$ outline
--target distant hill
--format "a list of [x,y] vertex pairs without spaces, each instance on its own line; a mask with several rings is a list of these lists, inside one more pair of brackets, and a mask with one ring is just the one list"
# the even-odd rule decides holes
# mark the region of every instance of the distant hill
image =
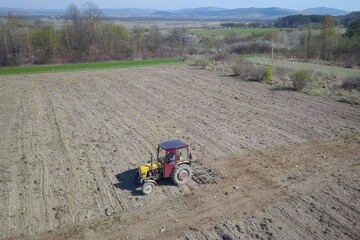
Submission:
[[[201,8],[189,8],[176,10],[162,11],[154,9],[121,8],[119,9],[102,9],[104,17],[120,17],[129,18],[133,17],[142,18],[152,18],[175,19],[249,19],[247,20],[256,19],[275,19],[286,16],[298,14],[309,15],[329,15],[338,16],[347,14],[348,12],[338,9],[322,7],[316,8],[310,8],[303,11],[298,11],[290,9],[286,9],[273,7],[267,8],[247,8],[229,9],[213,7],[203,7]],[[0,7],[0,16],[3,16],[10,12],[15,15],[22,16],[59,17],[65,14],[65,9],[60,10],[42,9],[31,9],[3,8]]]
[[[280,18],[275,21],[274,25],[275,27],[284,28],[296,28],[302,25],[311,24],[322,24],[324,20],[325,15],[308,15],[299,14],[295,15],[292,15]],[[358,21],[360,21],[360,11],[356,12],[353,12],[346,15],[336,16],[333,17],[334,21],[339,25],[342,25],[346,27],[353,22]]]
[[23,16],[53,16],[64,15],[65,11],[65,10],[45,9],[26,9],[12,8],[0,7],[0,16],[4,16],[10,13],[14,15]]
[[226,8],[210,7],[201,7],[199,8],[188,8],[177,10],[173,10],[172,12],[182,13],[201,12],[206,13],[211,12],[215,12],[227,10]]
[[322,7],[319,7],[315,8],[309,8],[302,11],[299,13],[306,15],[326,15],[339,16],[348,14],[349,12],[343,10],[332,8]]
[[101,9],[103,13],[104,16],[109,17],[151,17],[153,13],[157,11],[158,10],[150,9],[146,9],[128,8],[124,8],[120,9]]
[[353,12],[347,15],[343,16],[341,16],[337,17],[338,21],[345,26],[347,26],[353,22],[358,21],[360,21],[360,11],[356,11],[358,12]]
[[189,8],[177,10],[161,11],[157,11],[152,13],[152,15],[157,17],[172,18],[206,18],[209,14],[228,10],[224,8],[208,7],[204,7],[202,8]]
[[153,15],[158,17],[171,18],[195,18],[214,19],[219,18],[224,19],[228,18],[249,19],[264,19],[275,18],[283,16],[287,16],[287,15],[296,13],[297,11],[293,10],[277,8],[249,8],[227,9],[218,9],[214,10],[210,9],[192,9],[172,11],[162,11],[154,12]]

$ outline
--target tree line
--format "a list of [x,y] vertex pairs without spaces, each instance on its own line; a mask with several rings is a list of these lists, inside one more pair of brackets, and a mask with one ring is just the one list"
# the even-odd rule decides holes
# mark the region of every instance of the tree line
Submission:
[[[342,21],[347,23],[345,32],[339,32],[336,26],[339,21],[329,16],[321,16],[321,22],[317,23],[305,21],[306,25],[301,25],[296,28],[275,28],[269,32],[261,34],[253,34],[247,37],[238,37],[234,31],[224,38],[208,36],[198,37],[188,34],[185,28],[177,28],[167,31],[160,30],[157,26],[146,28],[140,26],[130,30],[115,22],[105,21],[99,8],[95,5],[88,2],[80,9],[74,4],[69,5],[62,20],[54,23],[48,22],[21,20],[10,14],[0,24],[0,66],[14,66],[28,64],[70,63],[96,61],[156,58],[181,56],[185,54],[211,54],[224,53],[251,54],[255,53],[277,55],[307,59],[315,59],[345,63],[349,66],[360,65],[360,22],[358,13],[353,13],[343,17]],[[219,25],[224,28],[246,27],[241,23],[233,23],[229,22]],[[295,17],[298,21],[303,22],[302,18]],[[313,20],[320,21],[315,18]]]
[[316,25],[316,24],[320,25],[322,24],[324,20],[324,16],[322,15],[303,15],[300,14],[296,15],[292,15],[281,18],[278,19],[274,24],[275,27],[280,28],[296,28],[302,25],[311,24]]
[[[322,23],[324,22],[324,18],[330,16],[322,15],[307,15],[297,14],[279,18],[274,22],[274,26],[278,28],[297,28],[302,26],[303,25],[309,25],[321,27]],[[347,27],[352,23],[358,21],[360,21],[360,11],[355,11],[346,15],[340,16],[332,17],[335,24],[336,25],[341,25],[345,27]]]
[[137,27],[131,31],[119,24],[112,22],[103,21],[101,10],[94,3],[86,2],[80,10],[77,5],[71,3],[68,7],[62,21],[54,23],[48,22],[19,20],[15,15],[8,14],[4,21],[0,21],[0,66],[15,66],[23,64],[71,63],[76,62],[114,60],[121,60],[137,58],[148,58],[171,57],[180,55],[185,48],[193,44],[193,38],[186,33],[185,29],[179,28],[174,29],[166,33],[161,32],[157,26],[153,26],[148,29],[141,27]]
[[351,22],[347,27],[345,33],[339,33],[336,28],[336,23],[331,16],[325,16],[320,29],[319,30],[311,28],[311,25],[306,25],[299,28],[302,30],[299,39],[300,43],[296,49],[299,57],[310,59],[320,59],[330,61],[345,62],[347,66],[360,65],[360,20]]
[[[270,31],[265,33],[263,37],[255,38],[257,36],[252,36],[248,39],[240,39],[233,34],[229,34],[225,39],[228,51],[239,54],[270,54],[273,58],[275,55],[281,55],[286,57],[302,59],[311,59],[322,60],[332,62],[349,67],[360,65],[360,19],[355,19],[347,22],[347,26],[345,32],[337,27],[338,21],[330,16],[321,16],[321,18],[312,18],[310,16],[302,16],[297,15],[284,18],[288,27],[296,23],[307,23],[294,28],[274,28]],[[312,19],[315,21],[307,21]],[[290,22],[295,19],[295,22]]]

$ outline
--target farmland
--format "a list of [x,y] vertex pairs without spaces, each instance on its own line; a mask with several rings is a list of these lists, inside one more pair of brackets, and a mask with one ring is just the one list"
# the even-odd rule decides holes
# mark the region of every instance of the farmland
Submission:
[[[359,211],[360,107],[307,95],[293,91],[279,90],[270,85],[238,80],[181,64],[89,71],[61,72],[41,74],[0,76],[0,238],[29,239],[97,239],[102,238],[115,239],[164,238],[196,239],[273,238],[326,238],[359,239]],[[204,164],[222,173],[224,177],[218,184],[200,185],[193,181],[181,188],[167,183],[161,184],[152,195],[142,196],[132,183],[131,174],[138,165],[148,160],[157,143],[170,138],[181,138],[189,143],[196,158]]]
[[242,37],[242,38],[251,36],[252,34],[263,35],[268,32],[272,31],[272,29],[270,28],[237,28],[233,29],[198,29],[190,30],[189,32],[197,36],[198,37],[207,37],[214,36],[222,38],[224,38],[230,34],[233,34],[238,37]]

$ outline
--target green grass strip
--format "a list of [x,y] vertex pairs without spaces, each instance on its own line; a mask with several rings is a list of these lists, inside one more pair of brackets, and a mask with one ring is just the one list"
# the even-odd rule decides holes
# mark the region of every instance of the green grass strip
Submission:
[[167,58],[165,59],[154,59],[142,60],[120,61],[111,61],[107,62],[87,63],[73,64],[55,65],[48,65],[30,66],[12,67],[8,67],[0,68],[0,75],[8,75],[31,74],[41,73],[58,72],[78,71],[85,70],[94,70],[109,69],[122,68],[139,67],[156,65],[163,64],[173,64],[180,63],[180,60],[175,58]]
[[247,37],[252,35],[253,34],[264,34],[268,32],[272,31],[272,28],[238,28],[228,29],[224,28],[226,29],[195,29],[188,31],[191,33],[199,37],[213,37],[224,38],[230,34],[234,34],[239,37]]

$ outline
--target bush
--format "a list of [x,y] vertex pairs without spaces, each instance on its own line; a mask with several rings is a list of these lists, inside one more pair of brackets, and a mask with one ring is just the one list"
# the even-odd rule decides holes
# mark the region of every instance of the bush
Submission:
[[360,90],[360,74],[359,76],[355,76],[349,77],[344,81],[341,87],[342,88],[346,90]]
[[225,51],[221,51],[223,52],[219,52],[212,56],[212,60],[217,61],[224,61],[228,59],[228,57],[229,57],[227,52]]
[[274,76],[278,79],[283,82],[285,82],[289,81],[289,75],[291,70],[288,68],[283,67],[279,66],[277,66],[273,71],[273,76]]
[[234,65],[232,67],[232,71],[234,76],[241,76],[241,75],[243,71],[243,67],[239,64]]
[[267,66],[266,69],[265,76],[265,80],[269,82],[272,80],[272,70],[270,66]]
[[196,66],[204,68],[210,64],[210,59],[207,57],[202,56],[198,55],[188,57],[185,61],[186,63],[192,66]]
[[262,81],[265,77],[266,73],[266,69],[262,67],[254,65],[253,63],[243,61],[232,66],[232,71],[234,76],[237,76],[242,78],[242,79],[254,81]]
[[233,32],[229,33],[224,39],[224,42],[227,44],[233,44],[239,41],[240,38]]
[[312,74],[310,71],[306,70],[298,70],[300,71],[296,71],[289,77],[291,78],[294,89],[298,91],[302,91],[306,86],[309,81],[311,80]]

